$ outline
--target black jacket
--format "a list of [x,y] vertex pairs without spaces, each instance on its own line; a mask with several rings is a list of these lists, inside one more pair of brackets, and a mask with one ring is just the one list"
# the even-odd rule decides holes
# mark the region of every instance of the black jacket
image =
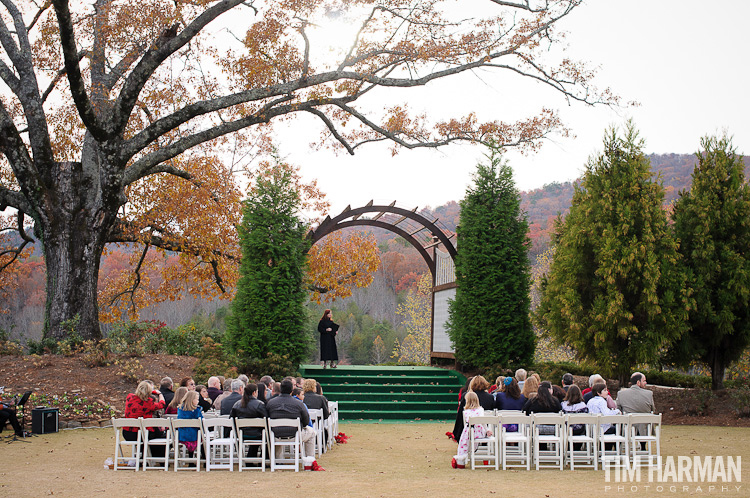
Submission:
[[[255,398],[251,398],[245,408],[241,406],[241,400],[236,402],[233,406],[230,413],[230,418],[267,418],[268,414],[265,403]],[[243,430],[244,437],[250,439],[260,439],[262,429],[258,428],[249,428]]]
[[[301,427],[305,427],[309,425],[309,416],[306,406],[298,399],[293,397],[289,394],[281,394],[267,401],[266,408],[270,419],[280,419],[284,418],[293,419],[299,418]],[[281,427],[275,429],[274,432],[278,437],[289,437],[294,436],[296,430],[292,428]]]
[[323,409],[323,418],[327,419],[329,416],[328,400],[323,396],[312,392],[305,393],[303,402],[308,408],[313,409]]

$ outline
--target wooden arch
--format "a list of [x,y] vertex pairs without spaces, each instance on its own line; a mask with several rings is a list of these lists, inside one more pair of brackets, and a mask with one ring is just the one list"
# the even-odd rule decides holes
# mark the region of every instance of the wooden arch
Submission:
[[[374,205],[371,200],[367,205],[353,209],[349,206],[338,215],[332,218],[328,215],[318,227],[311,230],[308,235],[313,244],[335,231],[354,226],[371,226],[381,228],[396,233],[416,248],[427,264],[434,279],[436,266],[434,254],[427,250],[441,244],[455,261],[456,250],[451,240],[456,235],[446,229],[441,229],[438,225],[440,219],[429,220],[416,212],[417,208],[410,210],[398,207],[395,201],[388,205]],[[369,213],[376,213],[371,217],[362,217]]]

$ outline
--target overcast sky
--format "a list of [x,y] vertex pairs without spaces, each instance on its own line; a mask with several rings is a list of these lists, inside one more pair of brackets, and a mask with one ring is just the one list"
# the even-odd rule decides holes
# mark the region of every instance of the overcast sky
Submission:
[[[407,94],[412,107],[439,116],[475,111],[487,119],[505,119],[534,115],[543,105],[558,109],[565,124],[573,130],[575,138],[551,137],[539,153],[525,156],[512,152],[507,154],[520,190],[534,189],[552,182],[572,180],[580,176],[588,157],[600,150],[604,132],[608,125],[620,125],[631,117],[645,139],[647,153],[693,153],[698,149],[701,136],[729,131],[740,153],[750,153],[750,108],[745,90],[750,86],[747,62],[749,43],[745,24],[750,17],[750,0],[590,0],[565,20],[570,58],[588,61],[601,67],[596,83],[600,87],[610,87],[625,101],[637,100],[641,107],[614,109],[573,104],[569,106],[560,96],[532,82],[497,78],[487,71],[421,89],[421,95]],[[306,145],[320,134],[320,124],[311,119],[279,129],[278,142],[282,154],[301,167],[306,178],[317,178],[332,204],[332,215],[349,205],[362,205],[371,199],[384,202],[396,200],[404,207],[434,206],[462,198],[482,149],[468,144],[453,145],[439,150],[404,150],[393,158],[386,145],[373,145],[358,149],[355,156],[312,150]]]

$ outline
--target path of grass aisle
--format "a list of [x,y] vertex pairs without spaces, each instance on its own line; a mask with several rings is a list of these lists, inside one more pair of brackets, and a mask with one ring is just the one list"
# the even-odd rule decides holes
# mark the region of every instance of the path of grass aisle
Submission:
[[[0,496],[17,497],[117,497],[121,496],[186,497],[262,496],[267,497],[329,497],[336,496],[369,497],[481,497],[485,496],[512,497],[569,498],[644,496],[677,497],[689,496],[750,497],[750,471],[745,472],[745,482],[728,484],[729,489],[721,492],[721,482],[710,494],[706,486],[698,493],[695,483],[685,483],[690,489],[684,492],[681,485],[672,492],[668,486],[659,493],[653,487],[647,491],[642,483],[636,493],[631,491],[629,483],[622,492],[614,488],[605,492],[604,472],[587,470],[499,471],[454,470],[450,468],[450,460],[457,447],[443,435],[450,427],[446,424],[345,424],[340,428],[351,437],[348,444],[338,446],[318,460],[327,472],[204,472],[116,472],[102,468],[104,460],[112,455],[114,442],[112,429],[77,430],[34,437],[31,443],[2,444],[2,463],[0,467]],[[746,468],[750,466],[750,429],[688,426],[666,426],[662,441],[663,455],[724,455],[741,456]]]

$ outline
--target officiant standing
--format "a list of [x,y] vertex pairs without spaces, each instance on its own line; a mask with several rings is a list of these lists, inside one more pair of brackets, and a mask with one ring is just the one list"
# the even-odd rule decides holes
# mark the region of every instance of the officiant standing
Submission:
[[339,326],[333,322],[332,313],[330,309],[326,309],[318,325],[318,331],[320,334],[321,360],[323,364],[323,368],[326,368],[326,362],[330,362],[331,368],[336,368],[338,361],[338,356],[336,343],[335,339]]

